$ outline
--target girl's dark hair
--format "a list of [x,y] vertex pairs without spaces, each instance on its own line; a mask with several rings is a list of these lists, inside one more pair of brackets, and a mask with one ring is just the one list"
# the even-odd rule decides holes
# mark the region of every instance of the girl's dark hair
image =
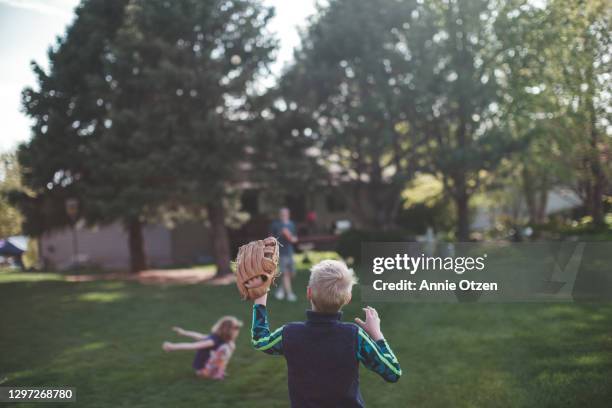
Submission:
[[221,338],[225,342],[232,340],[232,332],[234,329],[238,329],[242,327],[243,323],[235,317],[231,316],[223,316],[218,320],[212,328],[211,332]]

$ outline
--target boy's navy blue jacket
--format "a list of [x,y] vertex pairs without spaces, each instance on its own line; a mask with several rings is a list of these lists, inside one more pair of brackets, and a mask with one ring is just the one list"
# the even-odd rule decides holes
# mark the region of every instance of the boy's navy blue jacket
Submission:
[[365,407],[359,388],[359,362],[380,375],[387,381],[396,382],[402,374],[398,361],[384,339],[375,342],[368,334],[355,324],[340,322],[341,313],[330,314],[307,311],[307,320],[303,322],[289,323],[270,333],[266,308],[262,305],[253,305],[252,344],[256,349],[272,355],[284,355],[287,361],[289,394],[292,408],[342,408]]

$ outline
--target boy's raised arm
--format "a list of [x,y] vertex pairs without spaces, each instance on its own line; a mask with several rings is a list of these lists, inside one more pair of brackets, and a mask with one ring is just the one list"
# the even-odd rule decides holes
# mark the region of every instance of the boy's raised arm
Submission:
[[377,373],[387,382],[397,382],[402,375],[402,371],[398,361],[385,339],[380,329],[380,319],[377,312],[374,308],[368,307],[363,309],[366,313],[366,321],[364,322],[358,318],[354,319],[360,327],[358,329],[357,352],[357,359],[363,363],[367,368]]
[[283,328],[282,326],[273,332],[270,331],[266,306],[267,298],[267,294],[254,301],[252,322],[251,339],[252,344],[255,349],[273,355],[279,355],[283,354],[282,341],[282,336]]

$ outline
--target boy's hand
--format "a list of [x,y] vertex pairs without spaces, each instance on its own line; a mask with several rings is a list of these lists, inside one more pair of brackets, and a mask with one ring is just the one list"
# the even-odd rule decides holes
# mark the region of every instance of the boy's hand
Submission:
[[377,312],[374,308],[368,306],[362,310],[364,310],[366,315],[366,321],[364,322],[359,318],[355,318],[355,322],[365,331],[366,331],[375,342],[384,338],[380,328],[380,319]]
[[183,334],[184,330],[182,328],[175,326],[171,328],[173,329],[172,330],[176,332],[178,334]]
[[162,345],[162,349],[167,352],[173,350],[172,345],[172,343],[165,341]]
[[254,304],[259,304],[265,306],[266,306],[267,300],[267,293],[262,296],[254,300]]

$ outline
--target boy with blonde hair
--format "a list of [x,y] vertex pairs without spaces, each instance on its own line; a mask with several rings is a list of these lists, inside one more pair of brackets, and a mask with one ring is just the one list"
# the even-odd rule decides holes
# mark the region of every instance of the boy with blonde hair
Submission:
[[350,302],[352,288],[356,281],[354,274],[342,261],[325,260],[312,267],[306,295],[311,304],[311,310],[307,311],[307,321],[289,323],[272,332],[270,331],[266,307],[267,295],[256,299],[253,307],[252,344],[256,349],[272,355],[284,355],[287,362],[289,394],[292,408],[321,407],[339,408],[363,407],[364,403],[359,390],[359,361],[389,382],[397,382],[402,373],[399,363],[380,330],[380,319],[375,309],[368,306],[364,309],[367,320],[355,319],[356,324],[340,322],[342,307]]

